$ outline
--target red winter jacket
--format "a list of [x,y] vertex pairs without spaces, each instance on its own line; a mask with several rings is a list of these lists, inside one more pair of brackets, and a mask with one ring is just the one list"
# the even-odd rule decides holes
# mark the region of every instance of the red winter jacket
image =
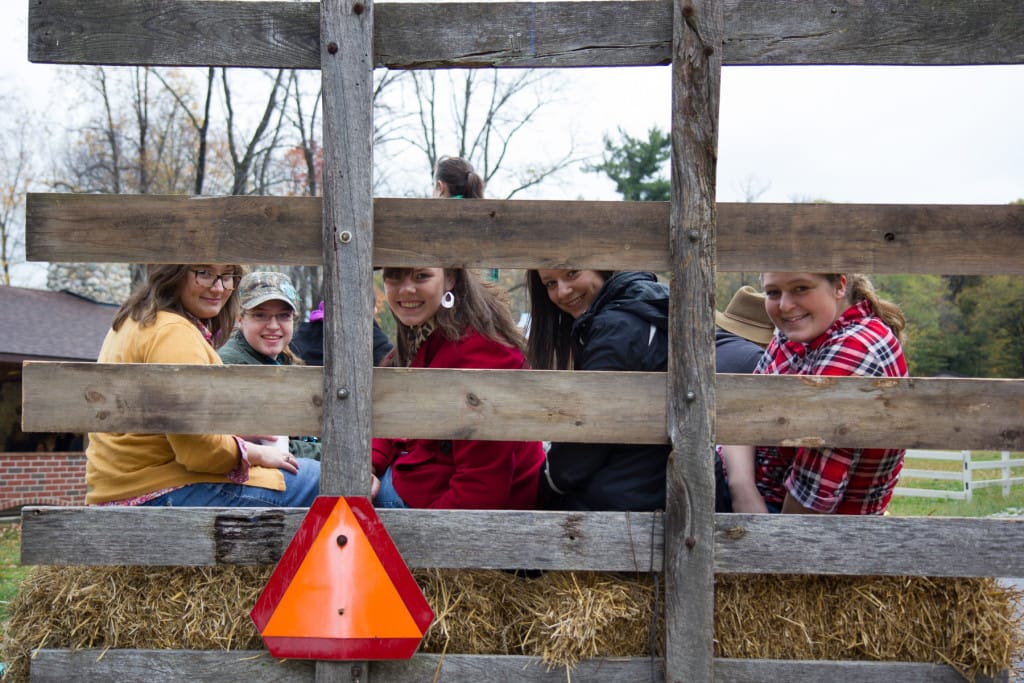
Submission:
[[[447,509],[532,509],[536,507],[539,473],[545,458],[541,442],[464,440],[392,439],[375,438],[372,443],[374,473],[381,478],[388,466],[393,466],[392,479],[396,491],[409,507]],[[492,341],[469,328],[461,340],[453,343],[437,329],[418,350],[410,367],[494,369],[525,369],[525,357],[518,349]]]

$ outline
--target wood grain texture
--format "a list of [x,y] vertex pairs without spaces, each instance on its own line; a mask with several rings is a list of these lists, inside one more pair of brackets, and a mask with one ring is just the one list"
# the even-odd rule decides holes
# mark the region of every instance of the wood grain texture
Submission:
[[[828,2],[821,0],[727,0],[724,4],[723,58],[724,64],[1008,64],[1024,62],[1024,22],[1015,3],[998,0],[979,0],[967,3],[956,0],[879,0]],[[672,53],[672,2],[661,0],[654,2],[463,3],[457,13],[444,3],[382,3],[375,11],[373,66],[393,68],[486,67],[564,67],[668,64]],[[29,15],[29,59],[34,62],[203,66],[251,66],[320,69],[318,14],[316,3],[260,2],[205,2],[201,0],[33,0]]]
[[[643,572],[661,569],[663,529],[661,513],[581,513],[513,511],[483,511],[381,510],[377,511],[406,562],[410,567],[551,569],[573,567],[586,570]],[[23,514],[22,562],[26,564],[93,565],[262,565],[276,563],[304,517],[306,509],[98,508],[26,508]]]
[[[714,514],[714,569],[716,573],[932,576],[1022,576],[1024,567],[1024,519],[893,517],[742,515]],[[523,569],[645,572],[663,570],[665,527],[662,513],[415,510],[378,510],[378,514],[409,567]],[[165,508],[27,507],[22,512],[22,563],[62,565],[137,565],[160,566],[264,565],[276,562],[306,513],[305,509]],[[783,542],[788,552],[777,552]]]
[[277,660],[264,650],[126,650],[120,649],[98,650],[77,650],[42,649],[38,651],[31,662],[30,677],[33,682],[56,683],[109,683],[114,680],[123,683],[149,683],[187,680],[204,683],[225,683],[235,681],[250,683],[308,683],[313,681],[314,662],[298,660]]
[[[86,683],[177,680],[183,671],[188,671],[190,681],[220,683],[243,679],[248,683],[306,683],[312,680],[313,661],[275,660],[264,650],[239,651],[137,650],[78,650],[41,649],[33,656],[31,672],[33,681],[61,683],[71,680]],[[951,667],[937,664],[851,661],[743,660],[716,658],[714,662],[715,681],[729,683],[760,683],[771,680],[795,683],[835,680],[845,683],[872,683],[889,680],[904,683],[960,683],[964,679]],[[445,683],[517,683],[528,680],[544,683],[564,683],[568,673],[562,668],[549,669],[539,659],[519,656],[417,654],[409,660],[371,662],[366,669],[375,683],[399,683],[434,680],[435,671]],[[626,657],[583,660],[569,672],[570,680],[599,681],[606,683],[661,683],[665,680],[662,658]],[[1006,682],[1008,678],[1005,672],[996,678],[975,678],[976,683]]]
[[717,514],[716,519],[715,548],[716,571],[724,573],[775,573],[865,575],[977,576],[1019,576],[1024,570],[1024,519],[1000,519],[801,515],[735,515]]
[[[1006,205],[911,205],[718,203],[716,261],[718,271],[806,270],[823,272],[979,274],[1024,274],[1024,207]],[[574,267],[663,271],[669,268],[668,236],[669,206],[667,202],[595,202],[536,200],[482,200],[474,202],[438,202],[428,199],[376,198],[373,209],[373,262],[375,266],[526,267]],[[29,193],[26,212],[27,253],[29,260],[111,262],[218,262],[319,265],[322,261],[320,198],[299,197],[216,197],[44,194]]]
[[373,77],[372,58],[374,7],[372,0],[323,0],[320,5],[324,148],[322,240],[324,252],[324,341],[321,492],[326,495],[370,495],[372,475],[370,446],[372,425],[373,380],[372,329],[374,294],[371,259],[373,243],[372,148],[373,129],[372,106]]
[[[1024,381],[1012,379],[817,377],[716,374],[716,442],[819,446],[1024,450]],[[666,373],[463,370],[374,368],[372,401],[388,408],[373,413],[374,436],[447,439],[540,440],[622,443],[667,443]],[[125,365],[82,363],[30,362],[23,365],[23,427],[29,431],[128,431],[146,433],[269,433],[319,434],[322,372],[316,367]],[[272,410],[253,414],[254,397],[274,397]]]
[[675,541],[667,545],[664,563],[666,589],[665,620],[665,674],[668,681],[713,680],[714,624],[714,547],[712,543],[715,482],[711,453],[714,446],[716,408],[714,303],[716,232],[716,177],[721,73],[722,5],[716,0],[675,0],[673,9],[671,202],[669,240],[671,282],[669,320],[667,428],[672,446],[666,473],[666,537]]

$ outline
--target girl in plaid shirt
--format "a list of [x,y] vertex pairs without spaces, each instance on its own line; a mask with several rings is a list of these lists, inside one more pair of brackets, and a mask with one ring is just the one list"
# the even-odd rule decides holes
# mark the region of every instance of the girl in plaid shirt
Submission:
[[[795,273],[763,273],[766,309],[778,330],[754,374],[772,374],[904,377],[908,375],[900,340],[906,320],[897,305],[879,298],[869,280],[861,274]],[[901,470],[905,451],[901,449],[877,449],[723,446],[722,453],[727,469],[734,512],[882,514],[888,505]]]

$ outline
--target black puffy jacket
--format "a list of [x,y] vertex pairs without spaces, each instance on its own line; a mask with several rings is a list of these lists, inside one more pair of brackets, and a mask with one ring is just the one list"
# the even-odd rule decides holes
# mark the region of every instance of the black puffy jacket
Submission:
[[[652,272],[618,272],[608,279],[587,311],[576,320],[572,329],[574,370],[663,371],[667,368],[668,347],[667,332],[669,295],[668,286],[657,282]],[[545,506],[552,509],[587,510],[651,510],[664,509],[667,461],[670,445],[555,443],[550,448],[541,487]]]

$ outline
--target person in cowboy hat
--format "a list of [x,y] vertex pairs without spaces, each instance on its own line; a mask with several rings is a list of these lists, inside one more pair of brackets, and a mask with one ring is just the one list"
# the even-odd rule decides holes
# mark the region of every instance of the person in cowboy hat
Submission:
[[749,285],[744,285],[736,291],[724,312],[716,311],[715,318],[717,327],[715,340],[716,360],[716,371],[722,373],[752,373],[774,333],[774,326],[765,309],[765,295],[759,292]]

